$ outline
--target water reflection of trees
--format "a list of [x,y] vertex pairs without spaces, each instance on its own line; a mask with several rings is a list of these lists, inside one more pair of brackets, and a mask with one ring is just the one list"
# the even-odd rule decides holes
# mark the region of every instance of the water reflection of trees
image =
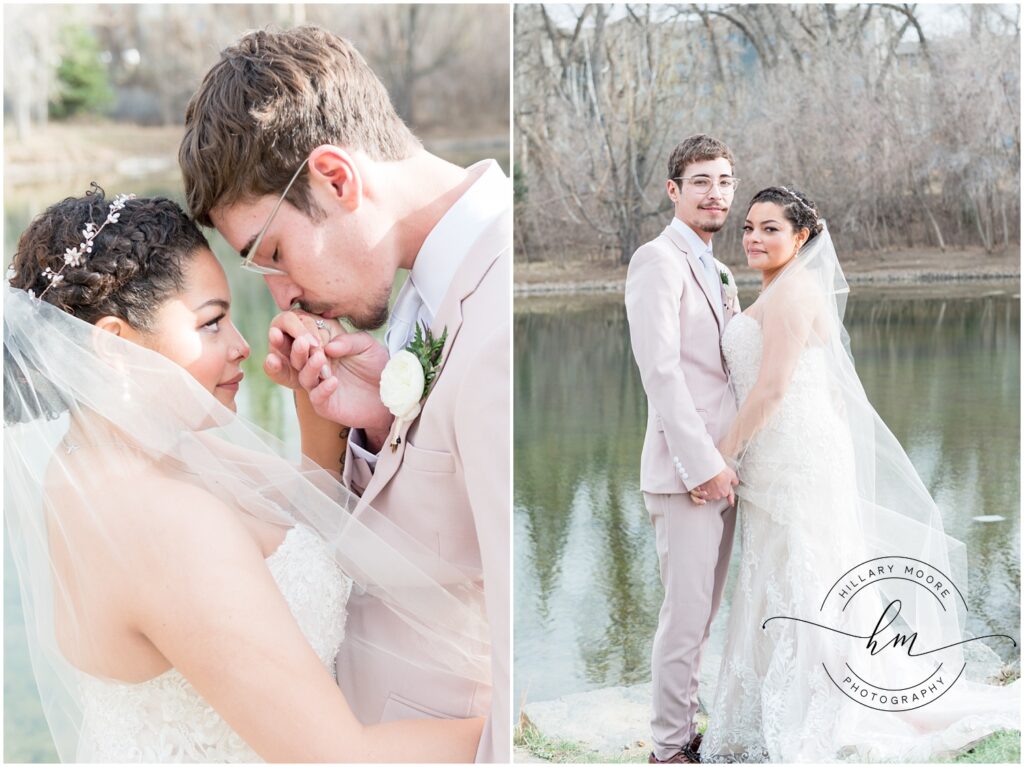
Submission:
[[[1019,302],[1003,295],[955,300],[905,300],[886,298],[851,303],[846,320],[858,369],[873,404],[912,457],[925,445],[938,459],[931,471],[920,470],[926,485],[938,502],[949,532],[967,543],[970,559],[970,623],[977,632],[984,628],[1015,628],[1019,623],[1020,574],[1018,548],[1009,542],[1019,540],[1019,503],[1020,365]],[[1007,520],[998,524],[973,523],[972,516],[999,514]],[[1014,648],[998,648],[1017,654]]]
[[[529,595],[523,603],[538,616],[536,631],[556,622],[574,621],[584,686],[629,683],[647,678],[649,649],[661,596],[651,533],[639,490],[639,458],[645,425],[646,402],[631,354],[621,300],[599,297],[572,311],[525,312],[515,317],[515,512],[526,517],[517,551],[516,588]],[[966,542],[971,559],[971,628],[1016,632],[1019,622],[1019,316],[1019,302],[1006,296],[945,300],[853,296],[848,307],[847,322],[858,370],[873,404],[905,447],[940,505],[950,533]],[[593,575],[589,598],[572,602],[572,615],[551,615],[551,604],[563,605],[564,573],[579,573],[581,568]],[[974,523],[972,516],[1000,513],[1007,521],[994,524]],[[521,658],[525,670],[533,671],[530,658]]]
[[[643,554],[649,525],[639,497],[638,478],[646,405],[630,351],[624,310],[618,301],[582,311],[516,316],[515,489],[517,512],[527,516],[526,544],[534,606],[541,623],[574,619],[587,679],[597,684],[645,677],[648,667],[652,615],[656,616],[658,595],[652,587],[652,569],[658,565]],[[573,568],[585,567],[592,577],[589,587],[596,596],[597,615],[550,615],[550,598],[559,588],[570,530],[582,529],[573,525],[573,508],[582,500],[591,517],[583,527],[588,543],[587,561],[570,563]]]
[[[646,513],[639,504],[632,483],[626,492],[633,497],[626,499],[619,472],[609,472],[606,493],[606,509],[601,515],[603,551],[599,553],[594,586],[605,598],[607,613],[601,620],[579,625],[579,643],[587,681],[592,684],[630,684],[646,680],[650,674],[650,652],[660,604],[660,589],[652,589],[651,564],[657,567],[656,559],[644,557],[649,551],[642,537],[650,532],[646,525],[638,526],[636,520],[646,523]],[[603,622],[604,626],[600,633],[595,628]],[[638,506],[643,514],[637,514]]]
[[581,483],[591,474],[601,477],[616,471],[630,478],[638,474],[639,450],[644,416],[642,392],[632,373],[624,311],[617,306],[599,310],[547,315],[522,315],[515,318],[515,503],[527,517],[531,565],[537,581],[538,612],[546,619],[548,599],[558,580],[570,522],[570,510]]

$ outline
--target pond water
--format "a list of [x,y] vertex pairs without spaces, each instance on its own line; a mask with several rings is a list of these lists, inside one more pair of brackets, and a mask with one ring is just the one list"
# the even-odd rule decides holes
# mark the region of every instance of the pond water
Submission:
[[[515,702],[546,700],[591,689],[650,680],[650,650],[662,597],[653,533],[639,487],[639,462],[646,421],[646,399],[632,355],[621,295],[517,299],[514,323],[514,634]],[[858,370],[871,401],[907,451],[942,512],[947,531],[967,544],[970,564],[970,630],[977,634],[1008,633],[1020,639],[1019,475],[1020,389],[1019,285],[1013,284],[923,293],[907,289],[868,292],[854,287],[847,307],[847,325]],[[734,572],[711,636],[710,656],[720,654]],[[1020,655],[1005,642],[993,647],[1008,660]],[[978,522],[975,516],[998,515],[1003,521]]]

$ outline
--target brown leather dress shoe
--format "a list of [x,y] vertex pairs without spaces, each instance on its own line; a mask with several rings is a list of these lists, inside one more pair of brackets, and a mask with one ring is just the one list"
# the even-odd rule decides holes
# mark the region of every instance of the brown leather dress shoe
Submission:
[[695,764],[700,763],[700,758],[698,753],[688,745],[676,753],[666,760],[659,760],[652,751],[647,762],[653,764]]

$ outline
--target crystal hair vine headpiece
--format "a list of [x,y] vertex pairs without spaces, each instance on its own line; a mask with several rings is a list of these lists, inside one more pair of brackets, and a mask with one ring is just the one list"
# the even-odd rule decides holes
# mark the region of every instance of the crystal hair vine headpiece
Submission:
[[[108,225],[119,222],[120,211],[125,207],[128,200],[136,198],[134,193],[116,195],[110,204],[107,216],[103,223],[97,227],[95,223],[91,221],[87,223],[82,231],[83,241],[76,248],[67,248],[63,256],[64,264],[56,272],[47,266],[42,275],[49,280],[49,284],[37,298],[41,299],[49,289],[60,283],[64,279],[63,270],[69,266],[77,267],[81,265],[86,256],[92,253],[93,242],[100,232]],[[33,291],[28,290],[30,297],[36,297]]]
[[802,199],[793,191],[783,186],[777,187],[790,196],[799,204],[817,217],[817,211]]

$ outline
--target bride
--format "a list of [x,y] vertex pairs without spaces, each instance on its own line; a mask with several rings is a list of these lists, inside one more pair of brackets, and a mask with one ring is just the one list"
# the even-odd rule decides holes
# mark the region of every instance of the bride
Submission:
[[[107,200],[100,188],[52,206],[32,222],[19,241],[4,305],[5,519],[19,577],[32,663],[47,721],[62,761],[239,762],[473,761],[483,719],[395,721],[366,727],[356,719],[334,679],[334,658],[342,641],[361,643],[367,652],[391,653],[381,641],[346,632],[346,603],[352,590],[381,602],[420,634],[420,655],[409,660],[475,680],[486,690],[489,648],[478,583],[384,523],[366,524],[373,513],[309,458],[290,464],[277,441],[233,414],[248,346],[232,323],[228,281],[202,234],[176,204],[164,198]],[[302,441],[320,455],[342,455],[337,429],[306,422]]]
[[[963,544],[944,535],[940,513],[900,445],[870,405],[854,368],[842,319],[848,290],[828,230],[805,195],[779,186],[755,194],[745,220],[743,243],[750,267],[762,273],[763,288],[756,302],[728,323],[721,342],[739,405],[737,417],[718,449],[737,471],[742,550],[715,699],[700,749],[702,761],[922,761],[948,756],[996,730],[1019,728],[1019,684],[1002,687],[980,683],[980,661],[995,654],[963,633],[966,599],[957,597],[967,584]],[[954,585],[938,596],[919,584],[895,577],[871,579],[872,563],[915,560]],[[838,600],[859,566],[866,573],[865,586],[841,605]],[[896,636],[915,636],[908,651]],[[952,680],[958,668],[968,678]]]

